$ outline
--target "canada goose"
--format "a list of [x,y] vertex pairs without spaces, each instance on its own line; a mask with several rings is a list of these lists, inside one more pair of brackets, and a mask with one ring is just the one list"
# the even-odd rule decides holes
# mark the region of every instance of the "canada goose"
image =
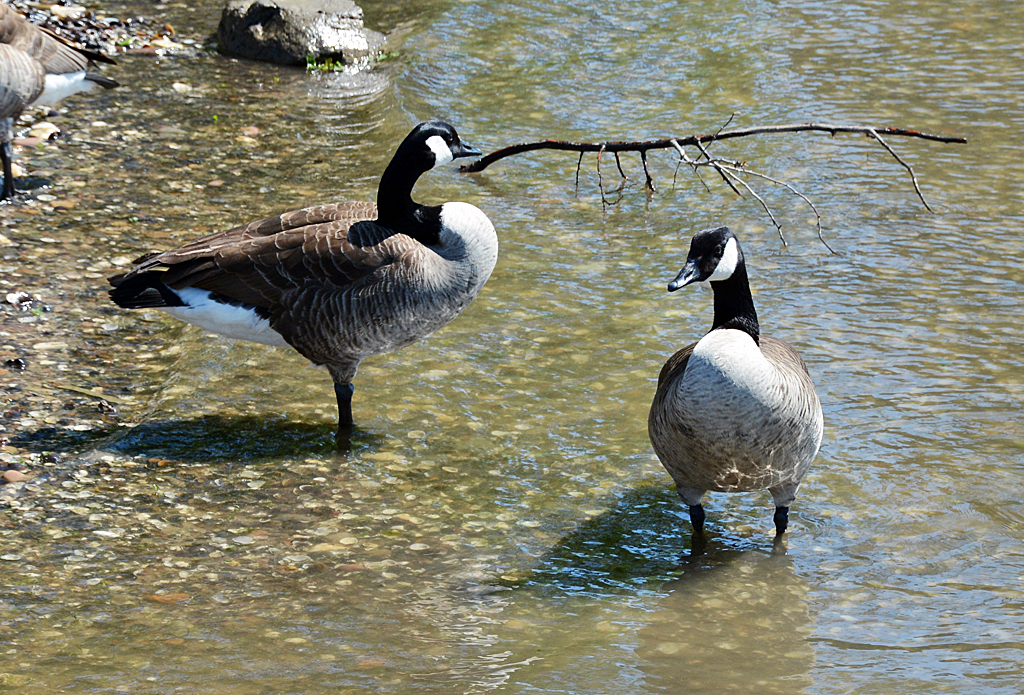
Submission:
[[727,226],[699,232],[693,237],[685,266],[667,288],[670,293],[696,281],[709,281],[714,293],[714,320],[712,328],[701,340],[678,351],[663,366],[648,422],[649,437],[657,455],[676,483],[678,494],[688,506],[694,532],[701,533],[705,516],[701,501],[705,491],[736,492],[769,489],[776,506],[774,520],[778,536],[788,527],[788,512],[802,478],[818,452],[823,430],[823,418],[819,400],[805,365],[796,351],[784,341],[761,335],[749,285],[744,258],[738,239]]
[[435,207],[416,204],[410,196],[418,177],[432,167],[481,152],[462,142],[453,127],[437,120],[418,124],[398,148],[380,180],[376,205],[369,202],[337,203],[308,208],[257,221],[196,240],[176,250],[143,256],[129,273],[110,278],[110,298],[124,308],[159,308],[179,319],[229,337],[295,349],[315,364],[326,366],[334,382],[339,411],[339,438],[352,427],[352,380],[362,359],[395,350],[428,336],[458,316],[477,295],[493,271],[499,244],[492,224],[483,212],[468,203],[448,202]]
[[36,105],[51,105],[71,94],[89,89],[97,85],[109,88],[118,86],[117,82],[97,74],[85,72],[91,61],[114,63],[109,57],[72,45],[64,39],[33,24],[7,5],[0,2],[0,157],[3,167],[4,182],[0,200],[14,196],[15,189],[11,163],[12,158],[11,131],[14,121],[26,107]]

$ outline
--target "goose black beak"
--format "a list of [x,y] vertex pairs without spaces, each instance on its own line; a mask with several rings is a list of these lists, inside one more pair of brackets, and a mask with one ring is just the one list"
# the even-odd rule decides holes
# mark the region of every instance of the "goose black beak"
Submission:
[[692,283],[700,280],[700,271],[697,260],[690,258],[675,279],[669,283],[667,288],[669,292],[673,292]]
[[453,158],[457,158],[483,155],[481,150],[463,142],[460,142],[456,148],[452,148],[452,152]]

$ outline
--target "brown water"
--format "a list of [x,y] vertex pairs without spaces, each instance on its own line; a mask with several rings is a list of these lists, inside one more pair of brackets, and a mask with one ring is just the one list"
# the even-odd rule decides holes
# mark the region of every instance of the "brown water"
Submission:
[[[401,12],[389,4],[366,2],[368,24],[396,35],[400,56],[360,75],[318,75],[230,60],[200,49],[192,58],[125,57],[111,73],[127,88],[68,101],[58,121],[73,138],[23,158],[54,197],[4,209],[0,288],[24,289],[53,306],[52,314],[0,313],[0,356],[24,355],[28,372],[0,371],[6,433],[15,449],[39,454],[34,483],[0,511],[0,687],[14,692],[163,693],[478,692],[1020,693],[1024,679],[1024,366],[1019,335],[1024,272],[1021,131],[1024,126],[1024,5],[990,0],[953,9],[945,2],[638,3],[605,7],[584,3],[419,2]],[[718,145],[716,151],[791,183],[818,203],[835,257],[816,241],[812,214],[799,198],[755,182],[784,225],[791,245],[784,249],[756,200],[739,200],[709,175],[709,191],[684,171],[673,189],[671,155],[651,155],[658,194],[646,196],[637,159],[623,158],[632,183],[616,206],[603,209],[592,158],[585,160],[578,192],[572,154],[534,153],[509,159],[478,175],[433,171],[417,186],[418,199],[472,201],[493,219],[502,243],[499,265],[483,293],[458,321],[423,343],[365,363],[356,382],[355,416],[363,429],[349,456],[331,450],[335,406],[328,377],[291,352],[221,340],[154,314],[121,312],[106,301],[102,279],[136,255],[287,208],[370,196],[395,145],[418,119],[443,116],[483,150],[536,138],[635,139],[712,131],[735,112],[737,125],[816,121],[904,126],[969,137],[967,147],[889,139],[916,170],[936,215],[922,209],[903,170],[874,142],[859,137],[771,136]],[[817,383],[827,423],[822,450],[793,508],[787,544],[774,550],[768,493],[707,498],[710,538],[704,553],[693,553],[684,510],[646,440],[646,413],[662,361],[711,325],[711,293],[697,289],[666,295],[693,231],[730,224],[743,240],[762,326],[799,347]],[[200,43],[215,29],[219,7],[110,5],[110,12],[158,16]],[[66,386],[101,391],[118,399],[116,414]]]

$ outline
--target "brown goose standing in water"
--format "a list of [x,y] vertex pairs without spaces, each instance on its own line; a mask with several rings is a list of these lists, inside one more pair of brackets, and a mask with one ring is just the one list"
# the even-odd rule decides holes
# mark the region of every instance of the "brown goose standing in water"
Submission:
[[735,235],[726,227],[702,231],[694,235],[685,266],[667,288],[671,292],[697,281],[709,281],[714,293],[714,321],[711,331],[699,341],[678,351],[663,367],[649,417],[649,436],[657,455],[675,481],[679,495],[688,506],[694,532],[701,534],[705,517],[701,501],[705,491],[732,492],[770,490],[776,507],[774,520],[779,537],[788,527],[788,511],[803,477],[818,452],[823,430],[823,418],[819,400],[805,365],[795,350],[785,342],[761,334],[749,286],[743,253]]
[[0,201],[9,198],[16,192],[12,172],[11,130],[15,119],[30,105],[51,105],[70,94],[90,89],[97,85],[109,88],[118,86],[117,82],[85,70],[91,61],[114,63],[110,58],[72,45],[63,39],[31,23],[6,4],[0,3],[0,157],[2,161],[4,181]]
[[438,120],[418,124],[400,145],[380,180],[376,204],[365,202],[329,204],[290,212],[201,238],[178,249],[141,257],[129,273],[111,278],[110,298],[124,308],[159,308],[177,318],[228,337],[283,347],[291,346],[315,364],[326,366],[333,380],[339,409],[339,439],[352,430],[352,380],[362,359],[389,352],[425,338],[458,316],[479,293],[496,264],[498,243],[492,224],[483,212],[468,203],[453,202],[428,207],[414,202],[410,195],[419,176],[435,166],[481,152],[462,142],[453,127]]

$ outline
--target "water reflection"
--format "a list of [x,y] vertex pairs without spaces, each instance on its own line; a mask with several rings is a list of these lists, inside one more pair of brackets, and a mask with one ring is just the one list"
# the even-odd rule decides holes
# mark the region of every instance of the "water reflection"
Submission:
[[712,547],[704,554],[695,555],[681,568],[682,576],[662,586],[669,596],[661,600],[638,636],[641,643],[635,653],[647,662],[639,667],[650,676],[649,685],[656,690],[677,693],[712,693],[729,692],[794,693],[809,687],[816,654],[807,637],[813,630],[808,604],[808,584],[796,574],[793,562],[781,547],[769,553]]

